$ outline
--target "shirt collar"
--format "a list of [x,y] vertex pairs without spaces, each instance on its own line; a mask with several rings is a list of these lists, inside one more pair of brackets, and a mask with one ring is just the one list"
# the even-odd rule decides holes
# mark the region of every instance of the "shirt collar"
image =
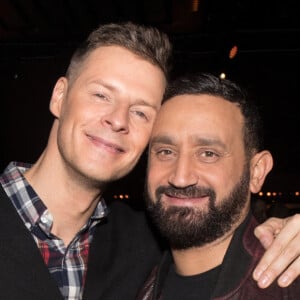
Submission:
[[[31,230],[34,226],[39,225],[44,231],[49,233],[51,229],[53,221],[53,218],[45,205],[27,181],[23,174],[33,165],[31,164],[16,162],[11,162],[4,171],[4,172],[0,177],[0,182],[13,203],[28,229]],[[85,227],[89,227],[97,223],[108,214],[108,208],[103,198],[102,197]]]

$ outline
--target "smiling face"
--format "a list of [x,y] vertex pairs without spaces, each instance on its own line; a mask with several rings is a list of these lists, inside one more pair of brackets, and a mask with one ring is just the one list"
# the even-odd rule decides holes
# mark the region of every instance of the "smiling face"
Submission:
[[227,233],[243,219],[248,211],[252,187],[251,182],[257,174],[252,171],[252,166],[259,156],[254,156],[252,161],[247,161],[244,147],[243,130],[243,117],[238,106],[219,97],[202,94],[200,95],[182,95],[171,98],[162,106],[155,123],[150,141],[147,180],[148,198],[147,203],[149,211],[162,232],[169,240],[174,249],[183,249],[204,244],[214,241]]
[[159,109],[165,88],[166,80],[164,75],[160,68],[141,58],[124,48],[116,46],[104,46],[93,51],[82,65],[77,77],[69,87],[67,78],[59,78],[54,89],[50,105],[50,109],[56,118],[53,128],[56,133],[50,141],[57,149],[63,163],[79,174],[98,182],[105,182],[115,180],[127,174],[134,167],[147,144],[155,117]]

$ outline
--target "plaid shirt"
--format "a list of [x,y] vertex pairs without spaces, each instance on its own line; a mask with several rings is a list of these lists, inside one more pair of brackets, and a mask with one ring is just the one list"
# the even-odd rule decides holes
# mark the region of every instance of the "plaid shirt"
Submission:
[[56,281],[64,298],[70,300],[76,300],[81,299],[86,276],[89,248],[93,235],[95,225],[99,223],[103,217],[107,215],[107,208],[103,198],[98,204],[93,214],[87,223],[77,234],[68,246],[66,247],[61,239],[51,234],[51,229],[53,221],[52,216],[42,201],[29,184],[22,174],[32,166],[30,164],[11,162],[0,177],[0,182],[12,202],[25,225],[31,233],[51,274]]

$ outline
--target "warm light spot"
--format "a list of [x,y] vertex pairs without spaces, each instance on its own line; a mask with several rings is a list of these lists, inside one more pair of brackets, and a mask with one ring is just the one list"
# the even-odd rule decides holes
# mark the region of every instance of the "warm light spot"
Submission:
[[221,80],[222,79],[226,79],[226,75],[223,71],[219,76]]
[[232,59],[236,56],[238,51],[238,47],[236,45],[232,47],[229,52],[229,58]]
[[192,11],[194,12],[198,12],[199,8],[199,0],[192,0]]

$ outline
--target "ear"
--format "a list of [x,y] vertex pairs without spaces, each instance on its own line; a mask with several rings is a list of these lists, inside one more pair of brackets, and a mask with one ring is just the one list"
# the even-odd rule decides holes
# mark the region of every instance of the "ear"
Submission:
[[61,117],[60,116],[63,100],[65,97],[67,93],[68,83],[67,79],[64,77],[62,77],[58,79],[53,89],[53,90],[50,102],[50,106],[49,107],[52,114],[57,118]]
[[270,152],[266,150],[263,151],[258,153],[252,158],[251,163],[251,170],[250,187],[250,191],[253,193],[257,193],[261,190],[261,186],[262,187],[266,177],[271,170],[273,166],[273,158]]

